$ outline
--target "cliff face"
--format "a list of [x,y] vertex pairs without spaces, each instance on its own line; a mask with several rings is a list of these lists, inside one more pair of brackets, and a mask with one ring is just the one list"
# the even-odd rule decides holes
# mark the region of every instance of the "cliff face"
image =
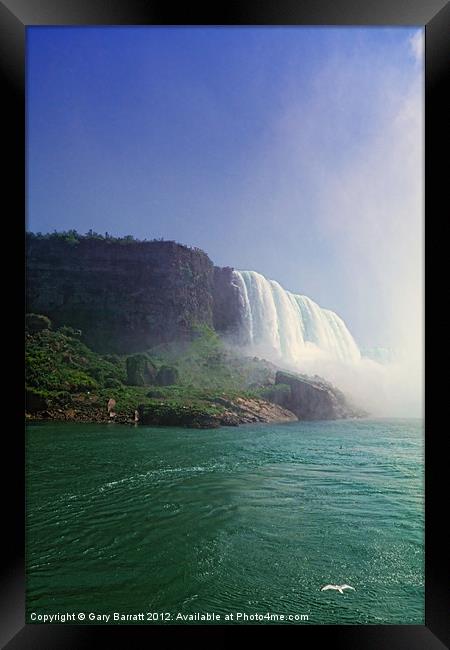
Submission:
[[[30,237],[27,242],[27,311],[47,315],[56,326],[69,325],[82,331],[84,341],[95,350],[102,352],[128,353],[144,350],[158,344],[188,337],[196,324],[230,326],[230,319],[236,318],[236,308],[228,314],[220,301],[220,316],[214,317],[214,296],[218,296],[214,280],[221,277],[206,254],[198,249],[193,249],[171,242],[136,242],[124,244],[99,240],[83,239],[74,244],[61,240]],[[222,277],[221,288],[226,294],[226,281]]]
[[230,337],[237,340],[239,326],[241,322],[241,313],[240,306],[239,289],[233,282],[233,269],[230,267],[214,267],[213,300],[213,321],[214,327],[217,331]]

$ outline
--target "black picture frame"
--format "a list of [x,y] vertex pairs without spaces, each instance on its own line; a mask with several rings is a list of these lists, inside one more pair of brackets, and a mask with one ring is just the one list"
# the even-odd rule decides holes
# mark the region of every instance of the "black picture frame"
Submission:
[[[348,0],[279,0],[275,2],[229,2],[220,6],[198,9],[188,3],[182,10],[160,2],[142,0],[0,0],[0,68],[4,87],[3,100],[5,136],[3,151],[7,167],[3,192],[4,204],[10,206],[6,215],[7,223],[13,226],[12,239],[17,246],[14,264],[17,282],[5,282],[4,295],[8,313],[21,314],[22,275],[16,265],[24,253],[25,165],[25,31],[28,26],[39,25],[398,25],[425,26],[425,116],[425,211],[428,225],[426,232],[426,305],[431,302],[429,274],[436,279],[435,264],[448,258],[445,252],[446,241],[438,224],[446,204],[448,164],[438,162],[446,157],[445,128],[448,124],[449,106],[445,94],[450,64],[450,6],[446,0],[381,0],[377,2]],[[436,338],[427,329],[426,348],[426,428],[425,443],[426,465],[426,546],[425,626],[319,626],[301,625],[291,629],[306,645],[331,642],[334,646],[358,649],[442,649],[449,643],[449,608],[447,582],[448,555],[442,521],[446,516],[443,501],[447,464],[444,446],[449,433],[435,424],[434,417],[447,406],[443,387],[430,386],[428,357],[439,357]],[[3,557],[0,599],[0,642],[10,650],[42,648],[80,648],[104,641],[105,636],[112,633],[115,642],[137,648],[163,631],[166,638],[175,628],[147,626],[113,626],[35,625],[25,624],[24,536],[25,486],[23,423],[23,400],[18,397],[12,413],[8,402],[7,426],[3,438],[3,465],[9,468],[3,493],[4,540],[7,544]],[[17,336],[17,354],[14,366],[21,366],[22,332],[20,322],[7,337]],[[218,627],[187,626],[207,639]],[[23,374],[19,370],[15,387],[11,394],[23,396]],[[221,628],[225,641],[235,627]],[[4,272],[7,281],[11,276],[11,262]],[[257,628],[267,634],[267,626]]]

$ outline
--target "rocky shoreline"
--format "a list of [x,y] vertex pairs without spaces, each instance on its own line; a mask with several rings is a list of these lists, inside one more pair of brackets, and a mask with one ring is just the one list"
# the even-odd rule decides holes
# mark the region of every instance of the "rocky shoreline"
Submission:
[[204,392],[196,396],[189,394],[176,398],[169,392],[160,394],[155,389],[146,394],[146,401],[135,401],[134,406],[126,405],[111,414],[108,402],[97,395],[73,395],[69,405],[51,406],[34,398],[27,401],[33,407],[26,412],[26,421],[49,421],[99,423],[114,422],[127,425],[170,426],[193,428],[213,428],[255,423],[279,423],[303,420],[331,420],[360,417],[364,417],[368,414],[353,407],[339,390],[319,377],[312,378],[279,371],[273,385],[265,390],[266,395],[238,394],[231,395]]
[[98,412],[93,412],[88,414],[84,413],[74,413],[72,409],[58,409],[34,413],[25,413],[25,422],[45,421],[66,422],[102,423],[115,422],[122,424],[127,424],[134,425],[135,423],[134,419],[130,416],[126,415],[117,415],[112,419],[99,410]]
[[258,398],[238,397],[234,399],[218,398],[209,400],[212,410],[186,404],[175,406],[169,403],[161,402],[157,405],[142,405],[138,407],[139,418],[137,423],[133,414],[118,413],[112,418],[105,408],[91,406],[87,409],[67,408],[49,409],[32,413],[26,413],[26,421],[51,421],[97,423],[115,422],[128,425],[179,426],[189,428],[217,428],[221,426],[237,426],[241,424],[298,421],[297,415],[280,406]]

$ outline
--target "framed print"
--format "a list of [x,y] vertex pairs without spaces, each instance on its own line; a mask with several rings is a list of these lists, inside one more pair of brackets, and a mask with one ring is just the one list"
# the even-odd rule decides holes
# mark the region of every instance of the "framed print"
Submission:
[[[445,2],[397,4],[300,3],[256,8],[243,4],[218,10],[170,12],[157,2],[11,2],[0,3],[1,63],[6,88],[8,181],[5,186],[23,260],[25,299],[25,377],[18,371],[18,395],[16,435],[6,434],[8,548],[2,583],[2,642],[7,648],[82,647],[110,634],[152,639],[154,633],[236,627],[288,627],[310,643],[331,641],[341,647],[442,648],[449,642],[442,531],[443,432],[432,421],[446,399],[425,376],[425,319],[425,265],[445,258],[435,228],[425,239],[425,222],[443,211],[443,168],[437,164],[448,106],[443,99],[448,60],[449,7]],[[10,295],[11,312],[20,313],[17,288]],[[23,340],[20,325],[11,334]]]

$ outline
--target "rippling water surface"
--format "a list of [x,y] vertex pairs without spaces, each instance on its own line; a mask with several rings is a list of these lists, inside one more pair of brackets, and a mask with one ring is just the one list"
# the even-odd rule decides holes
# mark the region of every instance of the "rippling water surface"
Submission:
[[[172,615],[196,613],[307,614],[310,624],[424,623],[424,557],[423,422],[395,419],[261,425],[206,430],[49,423],[30,425],[27,430],[27,613],[85,612],[108,613],[167,612]],[[319,590],[327,583],[352,585],[357,590],[344,593]]]

